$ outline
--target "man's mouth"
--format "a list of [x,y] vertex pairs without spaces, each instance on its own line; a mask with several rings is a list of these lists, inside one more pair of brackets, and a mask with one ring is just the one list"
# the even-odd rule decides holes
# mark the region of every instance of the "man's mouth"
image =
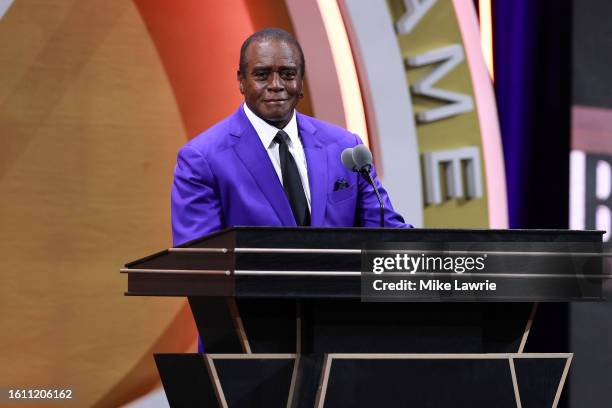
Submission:
[[268,99],[263,101],[266,103],[278,103],[287,101],[287,99]]

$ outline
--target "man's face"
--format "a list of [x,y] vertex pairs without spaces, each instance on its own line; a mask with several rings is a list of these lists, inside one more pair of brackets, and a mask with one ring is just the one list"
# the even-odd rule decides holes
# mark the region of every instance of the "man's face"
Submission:
[[247,106],[257,115],[270,124],[278,128],[283,128],[291,119],[294,109],[302,95],[303,81],[300,64],[300,54],[296,47],[281,40],[271,40],[263,39],[253,41],[246,50],[246,72],[238,72],[238,78],[241,92],[244,96]]

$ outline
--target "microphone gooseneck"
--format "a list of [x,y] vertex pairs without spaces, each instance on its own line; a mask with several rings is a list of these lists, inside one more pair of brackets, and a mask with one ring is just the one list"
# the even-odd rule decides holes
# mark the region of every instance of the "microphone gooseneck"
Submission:
[[341,160],[343,164],[348,170],[360,173],[364,178],[373,188],[379,204],[380,214],[380,227],[384,227],[384,205],[377,187],[370,172],[372,165],[372,154],[368,147],[362,144],[360,144],[352,148],[344,149],[341,155]]

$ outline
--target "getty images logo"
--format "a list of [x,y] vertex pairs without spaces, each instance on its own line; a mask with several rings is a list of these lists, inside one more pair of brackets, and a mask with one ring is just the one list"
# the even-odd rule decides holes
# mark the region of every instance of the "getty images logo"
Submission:
[[427,256],[423,253],[417,256],[412,256],[408,254],[400,254],[398,253],[392,256],[378,257],[373,257],[372,270],[373,274],[380,274],[391,271],[400,272],[406,272],[411,274],[415,274],[421,272],[453,272],[459,274],[472,271],[482,271],[485,267],[486,254],[476,257],[469,256],[465,257],[437,256]]

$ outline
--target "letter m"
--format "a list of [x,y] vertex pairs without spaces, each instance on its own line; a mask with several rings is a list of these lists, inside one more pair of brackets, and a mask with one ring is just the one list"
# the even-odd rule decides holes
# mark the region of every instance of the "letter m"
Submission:
[[412,91],[415,95],[419,95],[443,101],[451,103],[440,107],[427,110],[416,115],[418,121],[423,122],[431,122],[473,110],[473,102],[471,96],[450,91],[436,88],[433,85],[442,78],[462,61],[464,57],[462,46],[455,44],[450,46],[439,48],[416,56],[405,58],[406,67],[420,67],[436,63],[441,63],[433,69],[430,74],[425,76],[414,83],[411,87]]

